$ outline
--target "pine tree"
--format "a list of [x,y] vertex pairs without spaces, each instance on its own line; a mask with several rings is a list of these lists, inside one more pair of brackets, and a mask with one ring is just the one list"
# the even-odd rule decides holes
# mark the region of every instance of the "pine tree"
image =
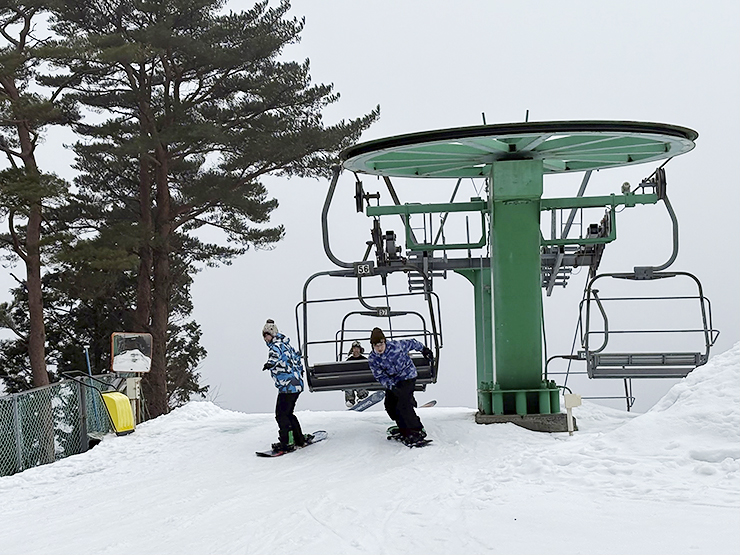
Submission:
[[7,233],[0,237],[0,246],[9,249],[26,267],[25,291],[29,316],[27,333],[20,336],[29,357],[34,387],[50,383],[46,368],[42,281],[42,262],[44,209],[64,196],[67,184],[52,174],[44,174],[39,168],[36,157],[36,148],[44,129],[49,125],[69,123],[77,116],[70,105],[58,99],[58,91],[53,91],[46,97],[32,90],[39,63],[38,51],[43,48],[43,40],[34,35],[35,25],[44,19],[44,2],[28,2],[2,1],[0,7],[0,151],[6,155],[9,167],[0,173],[0,212],[7,220]]
[[[326,174],[338,151],[352,143],[378,117],[378,108],[360,118],[327,126],[322,121],[322,109],[339,99],[331,85],[311,85],[308,64],[280,60],[284,47],[299,40],[304,21],[287,17],[288,1],[270,9],[265,1],[244,12],[223,14],[223,2],[212,0],[122,0],[106,1],[77,0],[64,3],[55,9],[55,29],[67,42],[57,51],[55,63],[66,71],[48,77],[47,86],[72,86],[74,100],[105,115],[103,123],[79,125],[76,130],[88,138],[76,148],[79,156],[88,156],[93,150],[116,161],[122,171],[136,176],[138,210],[139,264],[136,312],[137,331],[149,331],[153,336],[152,369],[144,386],[151,415],[156,416],[167,412],[166,343],[174,292],[173,257],[182,243],[206,225],[223,230],[229,246],[203,245],[202,252],[212,252],[212,262],[230,258],[252,247],[266,247],[283,238],[283,226],[266,227],[277,201],[269,198],[260,178],[268,174],[318,177]],[[110,181],[102,180],[96,185],[104,189]]]

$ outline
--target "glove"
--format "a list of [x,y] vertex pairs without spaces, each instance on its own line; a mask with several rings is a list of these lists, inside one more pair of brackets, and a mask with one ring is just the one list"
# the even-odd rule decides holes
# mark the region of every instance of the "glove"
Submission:
[[263,365],[263,372],[264,370],[268,370],[273,366],[268,362]]
[[424,347],[421,352],[422,355],[428,360],[430,365],[434,365],[434,359],[433,352],[428,347]]

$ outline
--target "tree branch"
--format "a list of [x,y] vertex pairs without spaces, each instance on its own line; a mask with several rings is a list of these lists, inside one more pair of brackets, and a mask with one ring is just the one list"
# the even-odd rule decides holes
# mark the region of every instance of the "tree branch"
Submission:
[[13,245],[13,249],[20,258],[26,263],[28,262],[28,255],[24,250],[20,241],[14,226],[14,218],[15,212],[14,208],[9,210],[8,222],[9,230]]

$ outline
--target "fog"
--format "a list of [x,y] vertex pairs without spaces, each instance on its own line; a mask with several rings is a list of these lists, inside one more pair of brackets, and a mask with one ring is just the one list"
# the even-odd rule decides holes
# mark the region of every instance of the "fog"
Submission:
[[[414,1],[410,2],[295,1],[291,13],[306,20],[301,43],[286,50],[285,58],[310,59],[314,83],[333,83],[342,98],[324,112],[327,123],[360,116],[380,104],[382,117],[362,136],[363,141],[412,132],[473,125],[528,121],[626,120],[667,123],[692,128],[699,133],[695,149],[666,164],[668,194],[679,219],[680,252],[671,269],[696,273],[713,305],[714,327],[722,331],[713,353],[725,351],[740,338],[738,233],[735,218],[739,205],[735,134],[740,125],[739,4],[724,0],[702,5],[687,1],[639,2],[535,2],[531,3]],[[270,251],[250,251],[228,266],[201,271],[193,283],[194,317],[201,325],[208,355],[201,365],[202,382],[211,385],[207,398],[224,408],[250,412],[270,412],[276,392],[268,373],[260,371],[267,355],[260,331],[267,317],[275,320],[281,331],[297,343],[295,307],[301,300],[304,283],[313,273],[335,269],[322,249],[320,217],[329,180],[269,177],[264,182],[279,204],[269,223],[285,225],[286,237]],[[449,271],[446,279],[434,279],[434,291],[440,298],[444,344],[440,357],[439,381],[420,396],[437,399],[441,406],[476,406],[473,288],[464,278]],[[659,265],[671,255],[671,221],[663,205],[633,207],[618,213],[618,239],[606,247],[600,272],[629,271],[636,265]],[[371,219],[354,211],[354,176],[344,171],[329,216],[331,250],[343,261],[361,260],[370,236]],[[583,269],[544,300],[548,356],[571,352],[587,270]],[[659,164],[646,164],[592,173],[586,195],[619,193],[623,182],[637,185]],[[393,180],[402,202],[447,201],[455,181]],[[590,380],[580,375],[568,377],[567,386],[585,396],[624,396],[621,380]],[[647,411],[677,380],[634,380],[635,411]],[[575,196],[583,174],[545,176],[545,197]],[[344,407],[341,392],[302,394],[299,409],[330,409]],[[352,294],[356,281],[327,278],[328,284],[315,287],[316,295]],[[310,321],[311,329],[336,331],[339,315],[331,313]],[[692,318],[684,305],[659,310],[669,323]],[[66,154],[41,168],[72,179]],[[381,179],[363,177],[366,192],[383,192],[383,204],[391,203]],[[56,153],[70,137],[51,131],[43,148]],[[482,182],[464,181],[457,199],[479,196]],[[406,291],[405,275],[389,279],[389,291]],[[7,271],[23,276],[18,268],[2,272],[3,292],[16,284]],[[398,219],[383,218],[383,227],[404,236]],[[248,9],[252,3],[231,1],[230,9]],[[624,398],[600,402],[624,408]],[[550,371],[566,370],[559,362]],[[682,287],[669,285],[672,294]]]

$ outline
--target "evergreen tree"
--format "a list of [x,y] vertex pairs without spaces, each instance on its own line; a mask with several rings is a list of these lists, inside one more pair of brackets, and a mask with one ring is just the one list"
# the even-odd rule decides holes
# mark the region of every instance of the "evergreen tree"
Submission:
[[[338,151],[354,142],[379,114],[377,109],[358,119],[327,126],[322,122],[322,109],[339,98],[330,85],[311,85],[308,61],[297,63],[279,59],[285,46],[298,41],[304,22],[287,16],[287,1],[272,9],[263,1],[247,12],[222,14],[223,3],[216,0],[72,0],[55,7],[55,29],[66,42],[56,53],[55,63],[67,71],[47,77],[45,85],[73,87],[72,99],[105,115],[103,123],[78,125],[76,130],[88,138],[76,148],[82,160],[93,152],[116,161],[119,170],[136,176],[138,212],[136,224],[139,263],[134,331],[149,331],[153,336],[152,369],[144,385],[150,414],[155,417],[167,411],[167,336],[173,308],[176,257],[203,225],[215,226],[224,232],[229,246],[200,244],[204,264],[227,260],[251,247],[266,247],[283,237],[283,226],[266,227],[277,201],[270,199],[259,178],[268,174],[318,177],[326,174]],[[110,180],[95,180],[98,191],[109,187]],[[192,274],[192,264],[183,270]]]
[[[86,369],[85,345],[89,347],[90,366],[93,374],[103,373],[111,368],[111,333],[129,329],[133,324],[137,266],[136,255],[117,249],[110,235],[103,233],[98,237],[67,245],[59,255],[55,270],[46,273],[43,279],[48,345],[47,353],[52,381],[62,377],[63,372]],[[193,394],[203,395],[209,388],[199,384],[198,366],[207,353],[199,343],[201,333],[198,324],[190,319],[192,304],[190,295],[191,273],[176,270],[175,294],[172,300],[172,314],[167,336],[167,401],[170,408],[188,401]],[[0,340],[0,378],[8,392],[22,391],[32,386],[25,344],[21,339]],[[24,286],[13,289],[15,301],[10,305],[0,305],[0,318],[5,319],[7,327],[15,329],[20,337],[28,327],[27,297]],[[188,262],[176,257],[175,268],[183,267]]]
[[0,151],[6,155],[9,167],[0,173],[0,212],[7,222],[7,233],[0,237],[0,246],[10,250],[26,267],[26,279],[24,283],[28,314],[28,329],[19,337],[24,345],[29,358],[34,387],[50,383],[46,368],[45,345],[45,327],[43,315],[42,272],[43,227],[45,205],[56,202],[64,195],[66,184],[53,175],[42,173],[36,159],[36,148],[44,128],[52,124],[65,124],[77,117],[70,105],[59,100],[57,90],[44,97],[32,89],[39,62],[38,51],[43,48],[43,40],[34,35],[35,25],[43,20],[44,2],[20,2],[3,0],[0,4]]

